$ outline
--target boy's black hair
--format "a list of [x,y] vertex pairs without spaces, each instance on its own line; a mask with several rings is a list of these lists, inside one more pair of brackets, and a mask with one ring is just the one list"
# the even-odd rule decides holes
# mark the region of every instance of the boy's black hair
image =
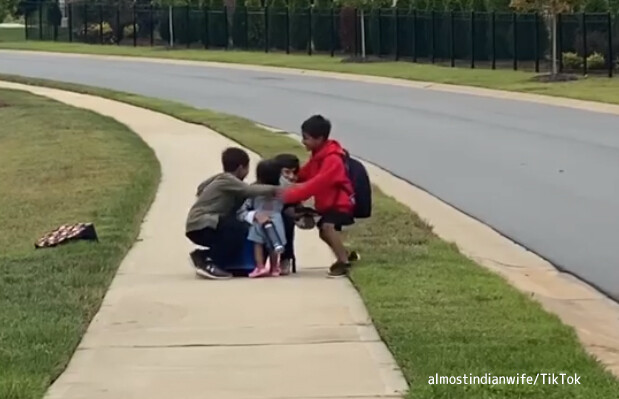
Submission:
[[301,128],[302,133],[304,133],[315,139],[321,138],[325,139],[325,140],[329,138],[331,130],[331,124],[329,120],[325,118],[321,115],[313,115],[302,123]]
[[282,168],[278,162],[273,159],[269,159],[267,160],[263,160],[259,162],[256,168],[256,179],[258,183],[263,184],[272,185],[276,186],[279,185],[281,172]]
[[300,167],[300,160],[296,155],[292,154],[288,154],[284,153],[285,154],[280,154],[275,157],[274,160],[279,163],[280,167],[293,170],[298,171]]
[[236,147],[230,147],[222,152],[221,160],[224,172],[228,172],[231,173],[236,171],[240,167],[247,167],[250,161],[249,156],[246,151],[240,148]]

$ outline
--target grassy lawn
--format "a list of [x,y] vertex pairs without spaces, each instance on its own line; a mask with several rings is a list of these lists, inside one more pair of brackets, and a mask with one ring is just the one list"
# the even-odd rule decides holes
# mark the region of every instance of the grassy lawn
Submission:
[[[375,194],[375,216],[350,230],[347,239],[350,244],[362,252],[364,259],[353,271],[352,280],[359,290],[381,335],[393,353],[412,387],[409,398],[488,399],[492,398],[599,399],[617,398],[619,382],[583,351],[572,329],[564,325],[555,317],[543,311],[539,305],[507,284],[504,280],[462,256],[455,247],[438,239],[418,217],[404,206],[377,190]],[[265,156],[287,151],[307,156],[297,142],[287,137],[258,128],[250,121],[237,117],[194,108],[172,102],[96,88],[0,75],[0,79],[8,79],[24,83],[49,86],[98,95],[172,115],[178,119],[208,126]],[[428,377],[436,374],[448,376],[467,375],[481,376],[487,373],[497,376],[531,375],[549,373],[578,373],[581,385],[541,385],[541,376],[538,385],[428,385]]]
[[619,104],[619,79],[609,79],[605,77],[591,77],[571,82],[549,84],[530,81],[534,73],[507,70],[452,68],[403,62],[387,62],[360,64],[342,63],[340,59],[326,56],[288,55],[281,53],[275,53],[211,50],[190,50],[184,49],[170,50],[160,47],[151,47],[106,46],[56,42],[20,41],[2,43],[0,37],[0,49],[31,50],[55,52],[126,56],[223,62],[296,68],[399,78],[403,79],[472,86],[513,91],[525,92]]
[[14,42],[25,41],[25,32],[24,28],[0,27],[0,43],[7,42]]
[[[0,90],[0,201],[0,399],[38,399],[66,365],[92,317],[96,312],[120,262],[136,238],[141,221],[152,199],[159,179],[159,165],[152,151],[134,133],[112,119],[19,91]],[[82,242],[53,248],[34,250],[34,240],[62,223],[94,221],[100,239],[100,243]]]

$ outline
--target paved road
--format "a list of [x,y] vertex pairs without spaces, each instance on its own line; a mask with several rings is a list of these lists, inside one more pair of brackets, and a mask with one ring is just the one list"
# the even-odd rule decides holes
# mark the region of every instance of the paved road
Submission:
[[416,184],[487,224],[559,266],[594,284],[619,301],[619,251],[616,247],[619,223],[619,117],[527,103],[319,78],[290,76],[237,70],[147,63],[136,61],[97,61],[62,57],[4,53],[0,55],[0,72],[47,78],[104,87],[164,98],[240,115],[286,130],[297,131],[302,120],[312,113],[325,113],[334,123],[334,134],[355,154],[376,163]]

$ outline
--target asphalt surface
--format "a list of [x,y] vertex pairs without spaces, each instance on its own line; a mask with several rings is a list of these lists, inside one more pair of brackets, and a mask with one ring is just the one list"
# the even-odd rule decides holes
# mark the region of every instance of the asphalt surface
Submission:
[[57,56],[2,53],[0,57],[0,72],[92,85],[178,101],[195,106],[236,114],[288,131],[298,132],[301,121],[313,113],[322,113],[330,118],[334,126],[333,136],[340,141],[354,154],[375,163],[415,184],[487,224],[565,270],[591,283],[619,301],[619,250],[616,246],[619,224],[619,117],[538,104],[331,79],[205,67],[147,63],[138,61],[111,61],[80,59]]

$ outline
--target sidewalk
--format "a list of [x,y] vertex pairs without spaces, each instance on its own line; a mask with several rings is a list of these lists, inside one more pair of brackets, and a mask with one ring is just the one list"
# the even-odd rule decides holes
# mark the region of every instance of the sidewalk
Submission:
[[[143,225],[139,240],[123,262],[102,306],[66,370],[48,392],[47,399],[252,399],[256,398],[341,399],[399,398],[407,387],[389,352],[376,333],[360,299],[348,280],[325,279],[326,267],[333,261],[328,251],[319,241],[316,232],[299,231],[296,243],[301,272],[295,276],[257,280],[242,279],[218,282],[196,279],[187,257],[191,247],[183,234],[186,213],[193,200],[196,187],[205,177],[220,170],[219,155],[224,148],[236,144],[203,127],[185,123],[164,115],[109,100],[56,90],[0,83],[4,87],[24,89],[115,118],[139,134],[155,151],[162,167],[162,181],[155,201]],[[252,153],[252,168],[258,158]]]

